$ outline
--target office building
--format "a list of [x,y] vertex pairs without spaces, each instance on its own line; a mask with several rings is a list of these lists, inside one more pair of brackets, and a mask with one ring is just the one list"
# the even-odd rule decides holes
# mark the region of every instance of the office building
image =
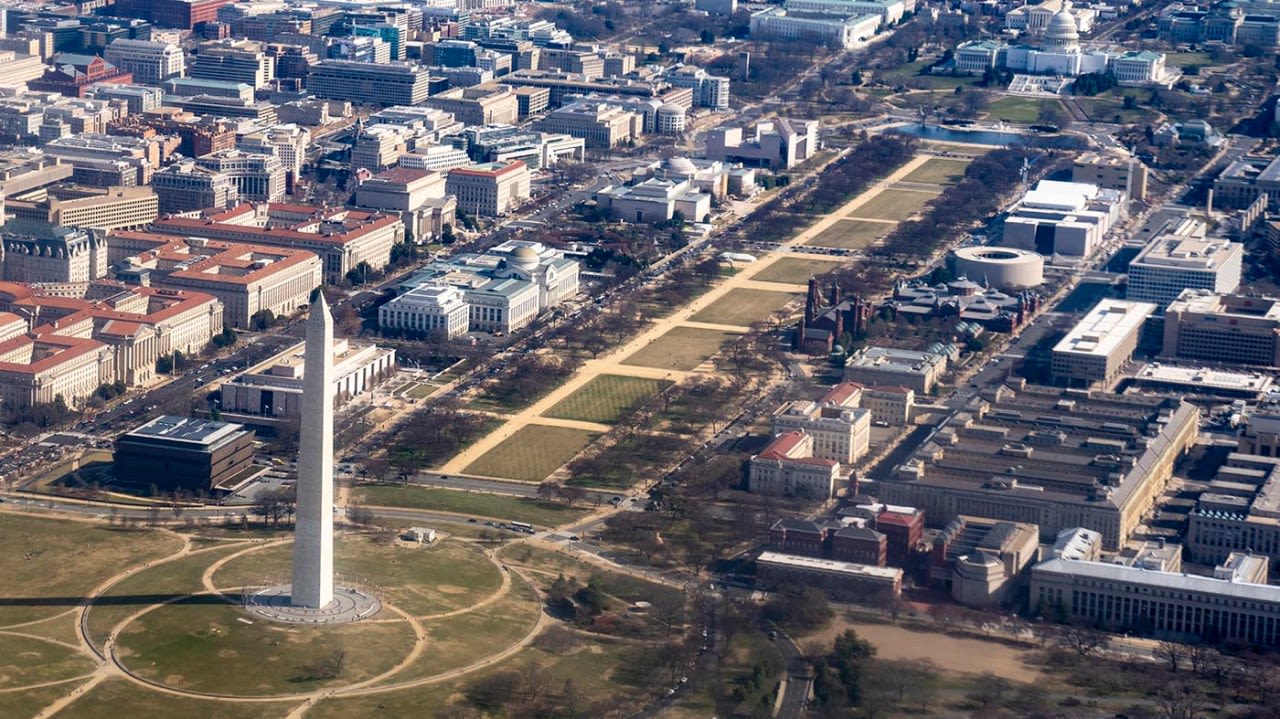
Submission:
[[166,80],[185,75],[185,56],[181,48],[172,43],[157,42],[141,40],[117,39],[107,46],[104,55],[106,61],[133,75],[134,81],[142,84],[157,85]]
[[277,317],[288,317],[309,303],[311,293],[324,282],[320,258],[308,250],[244,244],[195,238],[175,237],[154,232],[117,232],[110,236],[108,255],[117,278],[131,284],[206,293],[222,302],[224,324],[237,328],[249,328],[254,315],[265,310]]
[[1198,433],[1199,412],[1192,404],[1160,396],[1121,396],[1103,391],[1058,390],[1005,386],[989,399],[975,398],[944,420],[914,454],[877,485],[877,494],[883,501],[919,507],[936,527],[959,515],[1036,523],[1047,541],[1063,529],[1080,526],[1100,532],[1108,548],[1117,548],[1126,542],[1171,477],[1175,462],[1192,446]]
[[802,431],[788,431],[774,437],[768,445],[750,460],[747,489],[751,493],[826,501],[835,496],[841,469],[839,461],[814,456],[814,437]]
[[1148,179],[1148,169],[1143,163],[1122,150],[1116,149],[1108,152],[1090,151],[1078,155],[1073,163],[1072,182],[1096,185],[1100,188],[1124,192],[1129,199],[1139,201],[1146,199]]
[[903,570],[895,567],[880,567],[828,559],[791,555],[766,550],[756,560],[756,578],[760,588],[773,592],[792,586],[813,586],[821,588],[838,601],[852,601],[863,602],[900,594],[903,574]]
[[852,10],[847,14],[834,14],[789,9],[793,0],[789,0],[783,7],[773,7],[753,12],[750,18],[750,34],[753,39],[781,41],[801,41],[818,44],[833,45],[849,50],[863,47],[881,28],[883,21],[881,15]]
[[[305,379],[305,343],[300,343],[222,383],[222,414],[252,425],[277,425],[283,420],[301,419],[303,390]],[[333,365],[333,395],[340,405],[367,394],[396,372],[395,350],[368,343],[339,338],[334,340],[332,349]]]
[[238,147],[245,152],[255,154],[273,154],[280,162],[288,176],[295,179],[300,177],[302,166],[311,142],[311,134],[309,130],[296,124],[277,124],[243,135],[239,138]]
[[516,124],[519,116],[519,103],[512,87],[491,82],[470,87],[452,89],[431,96],[422,103],[426,106],[452,114],[460,122],[472,126]]
[[818,150],[818,121],[778,119],[757,124],[753,139],[745,140],[742,128],[728,128],[714,129],[708,132],[706,143],[706,155],[708,159],[778,170],[791,168],[812,156]]
[[1054,382],[1069,386],[1110,387],[1130,361],[1139,341],[1143,325],[1158,308],[1152,303],[1102,299],[1053,348],[1051,356],[1051,372]]
[[527,201],[530,195],[530,174],[528,169],[520,160],[505,164],[487,163],[452,169],[448,171],[446,182],[446,193],[456,196],[458,207],[472,214],[491,217],[503,215]]
[[37,55],[18,53],[11,50],[0,50],[0,87],[15,88],[24,86],[29,82],[41,78],[45,73],[47,67]]
[[321,60],[312,69],[307,84],[308,91],[320,98],[344,100],[357,104],[368,104],[388,106],[401,105],[418,105],[427,100],[429,93],[429,72],[423,67],[406,63],[376,64],[342,60]]
[[907,387],[918,393],[927,394],[931,392],[946,371],[950,349],[940,346],[924,351],[907,350],[875,346],[863,348],[850,357],[845,365],[844,379],[871,386],[890,386]]
[[791,431],[801,431],[813,437],[813,456],[852,465],[868,453],[872,412],[857,406],[863,387],[850,382],[844,382],[816,401],[795,400],[784,404],[772,416],[772,431],[775,436]]
[[247,40],[221,40],[200,44],[189,70],[190,77],[247,84],[255,90],[267,88],[275,77],[275,56],[264,52],[262,44]]
[[454,225],[456,218],[457,199],[445,192],[445,173],[431,170],[396,167],[361,182],[356,189],[355,206],[399,214],[406,230],[406,241],[421,243],[443,232],[445,225]]
[[[1272,557],[1280,555],[1280,457],[1243,454],[1232,452],[1197,501],[1189,515],[1185,544],[1189,559],[1201,563],[1218,563],[1236,552],[1255,552]],[[1265,416],[1261,424],[1274,422],[1274,416]]]
[[1280,302],[1273,298],[1236,295],[1218,295],[1202,290],[1186,290],[1166,309],[1162,353],[1166,357],[1262,367],[1280,367]]
[[200,217],[161,217],[152,226],[152,230],[166,234],[229,241],[239,243],[309,250],[321,258],[326,282],[339,283],[363,262],[376,272],[389,264],[392,247],[404,240],[404,228],[398,216],[384,213],[342,208],[323,208],[305,205],[271,203],[258,206],[243,204],[229,210],[208,213]]
[[1213,185],[1213,203],[1215,208],[1232,209],[1240,209],[1248,207],[1260,196],[1267,196],[1269,208],[1280,207],[1280,157],[1247,155],[1234,161],[1215,178]]
[[139,227],[154,220],[158,213],[158,197],[149,187],[116,187],[103,190],[96,188],[43,192],[43,200],[26,200],[20,196],[6,199],[4,209],[10,219],[29,220],[58,227],[79,228],[108,231]]
[[584,100],[570,104],[546,114],[540,124],[541,128],[548,132],[561,133],[583,139],[588,148],[609,149],[635,140],[642,134],[644,126],[643,116],[627,110],[616,104]]
[[284,197],[286,190],[286,167],[275,154],[248,153],[232,148],[196,158],[197,166],[231,179],[236,188],[237,195],[240,201],[255,202],[276,202]]
[[958,603],[971,607],[990,608],[1004,604],[1012,598],[1015,581],[1022,575],[1026,567],[1038,558],[1040,532],[1035,524],[961,516],[955,518],[935,536],[930,553],[929,576],[931,583],[938,588],[947,589]]
[[230,175],[204,167],[190,159],[167,167],[152,176],[151,188],[158,198],[158,213],[169,214],[211,209],[228,209],[239,204],[239,192],[236,182]]
[[141,18],[147,20],[157,27],[193,30],[198,24],[216,22],[218,8],[231,2],[231,0],[117,0],[114,12],[125,17]]
[[1098,561],[1052,559],[1031,568],[1031,603],[1047,616],[1064,615],[1070,619],[1160,638],[1197,643],[1237,642],[1242,644],[1272,647],[1280,644],[1280,588],[1246,581],[1233,573],[1231,578],[1207,577],[1183,573],[1157,571]]
[[[123,103],[128,115],[137,115],[159,108],[163,103],[163,91],[158,88],[139,85],[121,85],[107,84],[96,86],[88,96],[90,99],[111,102]],[[92,131],[107,131],[107,126],[102,129]],[[74,129],[71,134],[75,134]]]
[[1241,281],[1244,250],[1243,245],[1226,239],[1161,235],[1151,240],[1129,265],[1126,297],[1132,300],[1155,303],[1160,310],[1166,307],[1188,289],[1203,290],[1219,294],[1229,294],[1237,290]]
[[379,326],[384,332],[394,331],[416,336],[452,339],[466,333],[469,329],[470,315],[470,306],[459,288],[441,283],[426,282],[397,297],[379,308]]
[[261,469],[254,466],[253,433],[238,424],[165,415],[123,435],[116,442],[114,457],[116,476],[120,481],[142,488],[153,486],[164,492],[205,493],[225,493],[246,483],[248,479],[260,473]]

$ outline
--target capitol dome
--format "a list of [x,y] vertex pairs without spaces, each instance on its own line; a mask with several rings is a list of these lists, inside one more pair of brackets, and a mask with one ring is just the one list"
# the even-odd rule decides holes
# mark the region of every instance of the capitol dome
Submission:
[[1047,26],[1044,36],[1043,46],[1045,50],[1056,51],[1071,51],[1079,49],[1079,36],[1076,19],[1070,11],[1070,3],[1064,3],[1062,10],[1053,16]]

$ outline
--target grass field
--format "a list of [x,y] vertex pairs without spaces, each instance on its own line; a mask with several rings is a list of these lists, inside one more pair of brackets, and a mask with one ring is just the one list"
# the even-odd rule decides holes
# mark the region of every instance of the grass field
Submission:
[[1166,54],[1166,64],[1170,67],[1183,67],[1189,65],[1197,65],[1202,67],[1214,65],[1214,61],[1207,52],[1172,52]]
[[908,190],[890,187],[849,213],[848,217],[901,221],[909,218],[923,209],[927,203],[935,199],[938,193]]
[[1016,123],[1033,124],[1038,122],[1042,105],[1049,103],[1057,104],[1061,109],[1061,102],[1057,100],[1045,100],[1037,98],[1011,97],[1004,97],[991,103],[987,110],[986,119],[1003,120]]
[[642,405],[672,383],[660,380],[613,375],[599,375],[542,414],[548,417],[603,423],[612,423]]
[[576,429],[531,424],[525,426],[480,457],[464,469],[464,474],[507,478],[535,482],[540,482],[579,452],[596,437],[594,433]]
[[948,185],[956,182],[963,178],[965,170],[969,164],[969,160],[931,158],[903,178],[903,182],[915,182]]
[[[177,538],[156,532],[114,530],[99,525],[4,514],[0,518],[0,545],[6,549],[0,555],[0,574],[5,580],[7,600],[0,608],[0,627],[15,623],[31,621],[66,611],[97,584],[130,564],[137,564],[172,553],[181,546]],[[22,603],[21,598],[32,598],[32,603]]]
[[791,302],[797,295],[790,293],[751,289],[738,288],[732,290],[690,317],[690,321],[747,327],[756,322],[766,320],[773,313]]
[[[339,576],[366,586],[376,586],[383,600],[414,616],[422,616],[463,609],[488,596],[498,589],[502,580],[497,568],[467,542],[443,541],[428,547],[378,542],[367,536],[343,535],[335,540],[335,571]],[[227,562],[213,577],[214,585],[225,590],[242,586],[259,586],[288,581],[294,546],[286,544],[251,553]]]
[[676,326],[647,346],[623,360],[623,364],[687,371],[693,370],[719,352],[725,343],[733,337],[733,333],[707,329],[682,327]]
[[123,679],[110,679],[95,687],[57,715],[60,719],[118,719],[122,717],[198,717],[202,719],[278,719],[288,714],[299,702],[236,703],[171,696],[148,690]]
[[891,232],[895,228],[894,224],[857,220],[841,219],[833,225],[820,233],[805,244],[821,247],[831,247],[856,250],[864,249]]
[[0,690],[7,690],[38,683],[62,680],[91,673],[94,669],[94,662],[87,656],[69,647],[25,637],[0,635]]
[[837,268],[840,263],[831,261],[791,257],[784,257],[774,262],[757,273],[752,279],[759,281],[789,284],[805,284],[813,276],[829,272]]
[[926,144],[928,149],[934,152],[947,152],[974,156],[983,155],[994,149],[992,146],[983,146],[968,144],[951,143],[940,141],[926,140],[921,141]]
[[368,505],[401,507],[451,512],[510,521],[521,521],[540,526],[556,526],[576,521],[587,513],[587,509],[569,508],[562,504],[538,502],[534,500],[502,495],[410,486],[364,486],[354,489],[354,496],[361,502]]
[[439,388],[438,386],[424,383],[417,383],[404,394],[409,398],[414,399],[424,399]]
[[[347,684],[371,678],[389,669],[408,655],[414,643],[414,634],[404,621],[381,623],[368,622],[323,626],[288,626],[265,622],[243,623],[244,612],[239,606],[197,598],[154,609],[123,629],[118,638],[123,663],[138,675],[174,688],[248,696],[288,694]],[[336,675],[329,678],[312,666],[333,656],[339,651],[345,654]]]

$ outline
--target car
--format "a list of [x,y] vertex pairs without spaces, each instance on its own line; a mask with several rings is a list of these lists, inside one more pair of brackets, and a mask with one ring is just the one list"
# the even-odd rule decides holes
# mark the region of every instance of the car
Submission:
[[569,538],[570,541],[580,541],[580,537],[577,535],[571,535]]
[[475,518],[469,518],[468,521],[470,523],[476,523],[479,521]]

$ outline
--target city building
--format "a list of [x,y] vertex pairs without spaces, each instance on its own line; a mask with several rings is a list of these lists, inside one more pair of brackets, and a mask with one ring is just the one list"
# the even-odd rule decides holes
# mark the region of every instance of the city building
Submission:
[[1103,539],[1101,534],[1092,530],[1077,527],[1063,530],[1059,532],[1049,553],[1049,558],[1056,558],[1074,560],[1096,561],[1102,559],[1103,545]]
[[311,133],[307,129],[296,124],[286,123],[272,125],[257,131],[246,133],[239,138],[238,148],[250,154],[274,154],[280,161],[288,177],[300,178],[302,166],[311,142]]
[[204,155],[194,160],[197,166],[230,179],[235,186],[237,195],[241,201],[262,202],[276,202],[283,199],[287,188],[286,167],[276,154],[249,153],[235,148]]
[[207,213],[199,217],[161,217],[151,226],[153,231],[166,234],[312,251],[322,259],[325,282],[340,283],[364,262],[372,271],[379,271],[389,264],[392,247],[404,240],[404,227],[397,215],[362,210],[270,203],[260,205],[242,204],[232,209]]
[[86,96],[91,99],[118,103],[122,103],[128,115],[138,115],[146,112],[153,111],[162,106],[164,93],[160,88],[137,85],[104,84],[97,86]]
[[911,425],[915,393],[911,388],[899,386],[877,386],[863,388],[860,406],[870,410],[873,424],[896,427]]
[[547,113],[539,125],[546,132],[561,133],[583,139],[588,148],[607,149],[635,141],[643,133],[644,123],[643,116],[627,110],[617,104],[584,100],[572,103]]
[[[252,425],[278,426],[281,421],[296,421],[301,419],[305,378],[305,343],[299,343],[278,355],[247,370],[221,384],[222,415]],[[395,350],[368,343],[339,338],[334,340],[332,350],[333,374],[333,394],[339,407],[354,398],[364,396],[395,373]]]
[[355,61],[326,59],[318,62],[311,70],[307,83],[308,91],[320,98],[350,101],[355,104],[371,104],[387,106],[402,105],[418,105],[427,100],[429,93],[428,84],[430,77],[427,69],[417,65],[399,62],[382,64]]
[[148,185],[153,170],[161,164],[161,153],[158,143],[145,139],[90,133],[73,136],[62,137],[46,142],[42,148],[45,154],[73,166],[72,180],[78,184],[100,187]]
[[696,187],[688,180],[675,181],[666,179],[650,178],[633,185],[607,186],[596,192],[595,199],[600,210],[614,217],[628,222],[645,223],[657,223],[670,221],[678,213],[689,222],[705,222],[710,216],[712,196]]
[[216,21],[218,8],[233,0],[117,0],[114,12],[121,16],[145,19],[157,27],[190,30],[203,23],[211,23]]
[[1235,401],[1241,399],[1256,401],[1268,397],[1275,387],[1275,380],[1272,373],[1267,371],[1233,371],[1202,366],[1179,366],[1164,361],[1150,363],[1139,369],[1132,379],[1133,384],[1140,389],[1181,394],[1190,401],[1205,402]]
[[1177,235],[1161,235],[1151,240],[1129,264],[1126,297],[1132,300],[1155,303],[1160,310],[1166,307],[1188,289],[1202,290],[1219,294],[1229,294],[1237,290],[1241,281],[1244,249],[1242,244],[1219,238],[1190,237]]
[[243,486],[251,479],[262,473],[263,469],[254,465],[254,433],[238,424],[164,415],[120,436],[116,441],[114,463],[117,480],[139,488],[154,487],[163,492],[181,492],[194,495],[210,493],[225,494]]
[[1247,155],[1232,162],[1228,167],[1221,171],[1213,183],[1213,203],[1215,207],[1226,209],[1240,209],[1248,207],[1260,196],[1267,196],[1269,207],[1280,207],[1280,157]]
[[256,90],[267,88],[275,77],[275,56],[264,51],[261,43],[243,39],[235,40],[228,39],[203,43],[197,47],[195,57],[189,69],[190,77],[246,84]]
[[223,304],[223,321],[229,327],[248,328],[257,312],[269,310],[275,318],[288,316],[309,304],[311,293],[322,284],[323,276],[320,260],[314,253],[306,250],[180,237],[147,232],[125,232],[112,233],[109,239],[108,256],[117,278],[131,284],[203,292],[215,297]]
[[1280,588],[1246,581],[1151,570],[1099,561],[1052,559],[1033,567],[1031,575],[1031,602],[1049,617],[1058,613],[1074,620],[1104,624],[1119,630],[1168,639],[1201,643],[1235,642],[1270,647],[1280,644]]
[[54,92],[70,97],[83,97],[96,86],[103,83],[120,84],[131,84],[134,80],[132,74],[116,66],[97,56],[68,53],[60,53],[52,58],[51,65],[39,79],[28,81],[27,86],[34,91]]
[[1019,249],[976,245],[954,249],[951,258],[951,263],[956,276],[980,280],[983,286],[1012,291],[1037,287],[1044,283],[1044,257],[1038,253]]
[[[1219,469],[1189,514],[1185,544],[1188,558],[1198,563],[1218,563],[1236,552],[1256,552],[1272,557],[1280,555],[1280,458],[1232,452]],[[1269,416],[1260,423],[1272,421]]]
[[562,159],[585,161],[585,140],[560,133],[550,133],[528,130],[513,126],[498,125],[468,128],[460,134],[466,140],[467,152],[473,162],[507,162],[519,160],[525,163],[532,171],[552,167]]
[[729,107],[730,91],[730,78],[710,75],[705,69],[687,66],[678,66],[665,73],[664,79],[675,87],[684,87],[693,89],[693,102],[695,107],[703,107],[715,110],[724,110]]
[[759,587],[767,591],[777,591],[786,587],[813,586],[821,588],[838,601],[866,601],[884,596],[898,596],[901,591],[903,570],[895,567],[880,567],[828,559],[791,555],[766,550],[756,560],[756,579]]
[[1218,295],[1202,290],[1185,290],[1165,311],[1162,356],[1173,358],[1262,367],[1280,367],[1280,302],[1273,298],[1232,295]]
[[723,128],[710,130],[707,134],[705,155],[709,159],[777,170],[791,168],[812,156],[818,150],[818,121],[778,119],[757,124],[753,140],[744,140],[743,128]]
[[384,331],[397,331],[413,335],[434,336],[444,339],[452,339],[466,333],[470,326],[470,307],[462,290],[454,286],[435,282],[425,282],[379,307],[379,327]]
[[1129,363],[1138,344],[1143,326],[1149,317],[1157,311],[1157,306],[1152,303],[1102,299],[1053,348],[1051,356],[1051,372],[1054,382],[1068,386],[1110,387]]
[[363,181],[357,186],[354,204],[359,207],[399,213],[406,229],[406,240],[421,243],[443,232],[445,225],[454,225],[457,205],[456,198],[445,191],[445,174],[434,170],[399,167],[388,170]]
[[1146,199],[1148,180],[1148,168],[1140,161],[1118,148],[1106,152],[1092,151],[1079,154],[1073,162],[1072,182],[1096,185],[1101,188],[1123,192],[1131,200],[1141,201]]
[[469,87],[451,89],[431,96],[421,103],[427,107],[450,113],[460,122],[468,125],[515,124],[519,116],[519,103],[512,87],[495,83],[486,83]]
[[18,53],[8,49],[0,51],[0,87],[13,88],[25,87],[28,82],[41,78],[45,73],[47,67],[38,55]]
[[934,539],[930,557],[929,575],[932,583],[940,588],[949,588],[952,596],[959,603],[971,607],[991,608],[1011,601],[1015,582],[1028,566],[1039,557],[1040,532],[1035,524],[959,516],[952,520]]
[[107,189],[91,188],[72,188],[38,192],[42,199],[29,201],[21,195],[5,199],[4,210],[9,218],[33,221],[59,227],[89,229],[107,231],[139,227],[154,220],[158,213],[158,197],[149,187],[116,187]]
[[868,346],[849,357],[844,370],[844,379],[872,386],[894,386],[907,387],[918,393],[927,394],[931,392],[947,369],[949,351],[941,346],[925,351],[908,350],[885,347]]
[[3,280],[9,282],[32,283],[72,283],[84,285],[91,281],[105,277],[107,273],[107,249],[103,233],[71,227],[59,227],[40,222],[7,222],[3,230],[2,240],[3,252]]
[[527,201],[530,195],[530,173],[524,162],[515,161],[508,163],[487,163],[452,169],[447,172],[446,192],[457,197],[457,207],[475,215],[492,217],[504,215]]
[[847,15],[789,9],[795,0],[788,0],[781,8],[776,6],[753,12],[750,18],[750,34],[753,39],[795,41],[834,45],[849,50],[861,48],[882,28],[883,20],[880,14],[851,9]]
[[1058,255],[1072,257],[1089,257],[1095,252],[1114,225],[1126,215],[1126,198],[1119,191],[1104,189],[1091,184],[1040,180],[1033,189],[1028,191],[1009,213],[1004,224],[1003,244],[1022,249],[1033,250],[1043,255]]
[[772,416],[772,431],[775,436],[792,431],[804,432],[813,438],[813,456],[852,465],[868,453],[872,412],[858,406],[864,387],[845,381],[816,401],[797,400],[785,403]]
[[184,75],[186,69],[184,52],[178,46],[172,43],[125,39],[117,39],[108,45],[104,53],[104,59],[124,71],[132,74],[134,81],[142,84],[157,85],[166,80]]
[[239,192],[236,181],[228,174],[204,167],[190,159],[166,167],[152,176],[151,188],[158,198],[158,213],[163,214],[181,213],[208,209],[228,209],[239,204]]
[[780,496],[798,497],[813,500],[828,500],[834,497],[838,488],[836,483],[840,475],[840,462],[814,456],[814,438],[803,431],[789,431],[776,436],[761,452],[750,459],[747,489],[750,493]]
[[920,507],[937,527],[958,515],[1037,523],[1046,541],[1065,528],[1083,527],[1102,533],[1106,547],[1116,549],[1126,542],[1171,477],[1174,464],[1191,446],[1198,433],[1199,411],[1189,403],[1161,396],[1122,396],[1103,391],[1052,391],[1034,387],[1005,385],[989,398],[975,398],[940,423],[915,453],[878,484],[875,491],[883,501]]
[[873,566],[885,566],[887,559],[887,539],[885,535],[867,527],[867,519],[854,520],[847,524],[833,520],[818,521],[799,519],[780,519],[770,528],[769,543],[771,549],[782,553],[814,557],[823,557]]

